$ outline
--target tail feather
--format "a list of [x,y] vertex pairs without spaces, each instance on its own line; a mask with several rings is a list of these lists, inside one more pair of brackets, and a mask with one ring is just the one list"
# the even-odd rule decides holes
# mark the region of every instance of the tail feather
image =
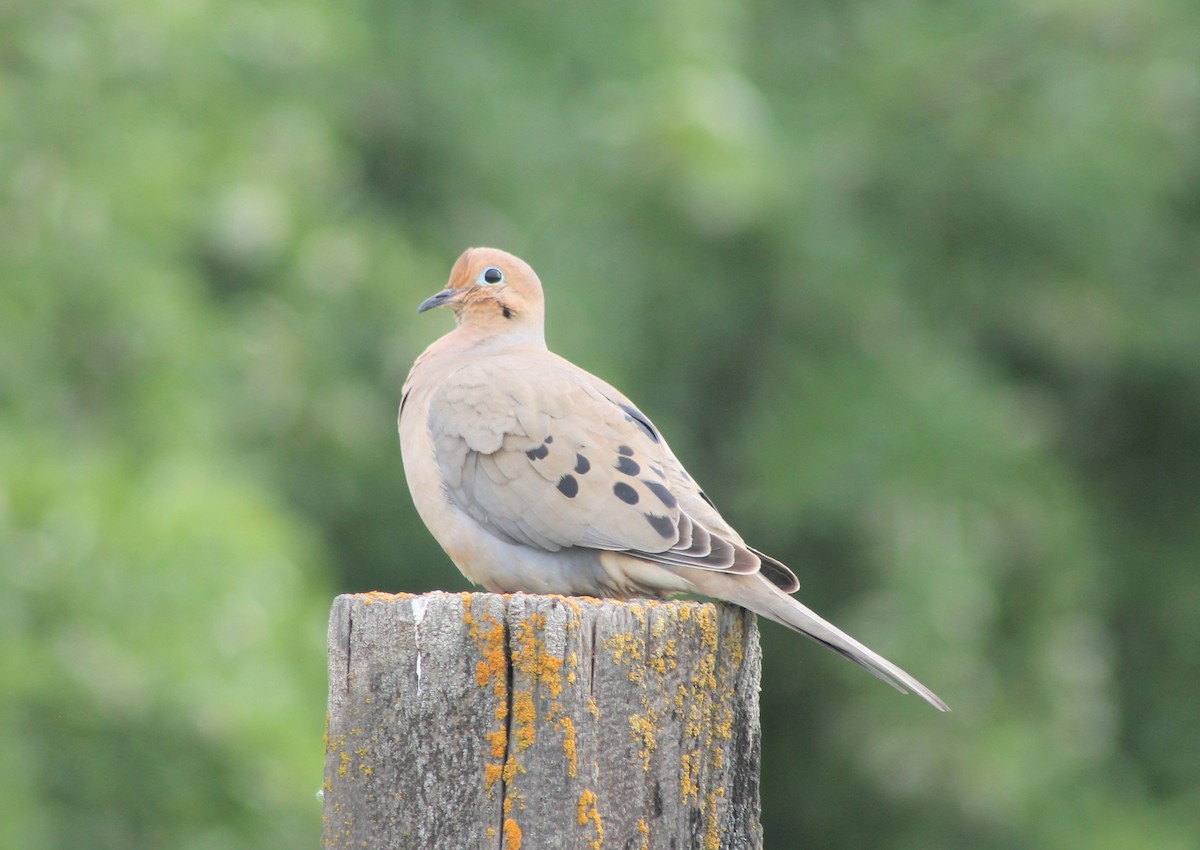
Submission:
[[686,577],[702,594],[735,603],[798,632],[838,653],[904,693],[913,692],[939,711],[950,711],[949,706],[931,690],[905,671],[827,621],[759,575],[728,575],[709,571],[687,570]]

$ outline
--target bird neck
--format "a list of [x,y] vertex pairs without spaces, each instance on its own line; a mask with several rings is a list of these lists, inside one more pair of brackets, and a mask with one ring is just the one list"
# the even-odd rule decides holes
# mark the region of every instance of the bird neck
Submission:
[[521,322],[508,327],[480,326],[473,323],[461,325],[444,338],[449,343],[448,347],[459,350],[469,349],[474,353],[495,353],[514,348],[531,348],[547,349],[542,325],[530,322]]

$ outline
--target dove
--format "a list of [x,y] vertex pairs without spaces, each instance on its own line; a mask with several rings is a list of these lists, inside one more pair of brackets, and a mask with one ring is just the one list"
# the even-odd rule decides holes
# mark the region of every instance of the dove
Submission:
[[942,712],[949,706],[914,677],[801,604],[792,595],[800,584],[789,567],[746,544],[668,447],[663,435],[632,401],[609,384],[547,349],[544,333],[544,295],[538,275],[522,259],[494,248],[471,248],[457,258],[446,287],[419,304],[418,313],[447,305],[454,313],[456,328],[430,345],[416,360],[402,390],[398,424],[404,471],[416,509],[430,532],[466,578],[494,593],[521,592],[620,598],[694,594],[734,603],[796,631],[837,652],[903,692],[913,692]]

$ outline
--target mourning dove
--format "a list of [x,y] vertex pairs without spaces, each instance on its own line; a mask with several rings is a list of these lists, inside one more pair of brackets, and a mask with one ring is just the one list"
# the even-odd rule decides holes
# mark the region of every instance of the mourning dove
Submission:
[[398,422],[404,468],[415,506],[434,537],[469,580],[492,591],[623,597],[693,593],[735,603],[803,634],[850,659],[903,692],[913,692],[941,711],[948,706],[921,682],[791,598],[799,583],[787,566],[748,546],[680,463],[652,423],[621,391],[548,350],[544,338],[544,301],[541,283],[532,268],[519,258],[492,248],[466,250],[453,266],[447,287],[420,304],[418,313],[448,304],[458,326],[419,355],[403,388]]

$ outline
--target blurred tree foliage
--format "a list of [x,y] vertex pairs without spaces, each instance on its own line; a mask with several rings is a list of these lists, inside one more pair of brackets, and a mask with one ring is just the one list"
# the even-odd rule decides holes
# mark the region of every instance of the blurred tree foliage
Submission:
[[465,588],[414,515],[403,481],[392,418],[407,365],[449,320],[412,313],[467,244],[504,246],[531,261],[547,283],[551,347],[629,390],[747,538],[798,568],[803,598],[933,685],[956,709],[942,718],[790,635],[766,627],[764,825],[770,847],[1190,848],[1200,840],[1200,724],[1196,724],[1200,583],[1200,10],[1179,0],[1076,2],[608,2],[568,12],[556,4],[184,0],[170,2],[0,1],[0,771],[0,846],[27,848],[294,848],[318,843],[324,613],[335,590]]

